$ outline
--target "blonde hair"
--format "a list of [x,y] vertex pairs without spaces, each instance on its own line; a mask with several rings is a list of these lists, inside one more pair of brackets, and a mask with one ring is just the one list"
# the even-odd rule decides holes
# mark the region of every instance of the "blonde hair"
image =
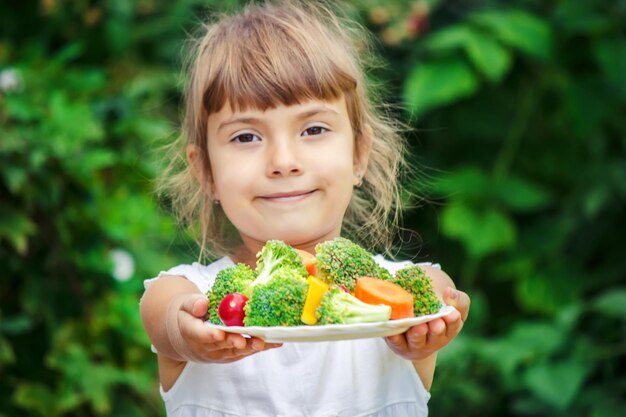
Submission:
[[357,156],[364,148],[364,135],[370,134],[372,142],[367,171],[360,187],[355,188],[343,221],[343,234],[373,250],[390,251],[399,224],[402,202],[398,180],[404,162],[405,143],[398,132],[399,125],[373,104],[372,93],[366,88],[364,67],[371,51],[366,31],[350,20],[338,17],[336,9],[304,2],[282,1],[248,5],[238,14],[222,15],[219,19],[204,26],[204,35],[193,43],[194,52],[188,64],[188,78],[185,93],[185,113],[181,137],[170,147],[169,162],[159,181],[158,191],[170,199],[175,213],[182,224],[194,226],[200,218],[201,251],[214,256],[231,253],[238,241],[234,230],[220,206],[213,204],[210,190],[199,184],[185,156],[185,145],[192,144],[200,147],[204,178],[211,178],[207,146],[207,121],[209,115],[220,110],[227,103],[237,110],[253,108],[263,110],[280,105],[299,104],[311,99],[334,100],[344,96],[354,135]]

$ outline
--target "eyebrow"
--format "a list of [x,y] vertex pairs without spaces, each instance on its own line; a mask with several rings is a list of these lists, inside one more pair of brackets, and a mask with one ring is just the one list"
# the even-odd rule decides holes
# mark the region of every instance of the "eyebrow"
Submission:
[[[321,106],[300,113],[295,116],[297,120],[302,120],[320,114],[325,114],[340,115],[337,111],[329,107]],[[218,127],[218,131],[230,125],[241,123],[242,124],[258,124],[262,122],[259,118],[251,117],[244,117],[238,117],[224,121]]]

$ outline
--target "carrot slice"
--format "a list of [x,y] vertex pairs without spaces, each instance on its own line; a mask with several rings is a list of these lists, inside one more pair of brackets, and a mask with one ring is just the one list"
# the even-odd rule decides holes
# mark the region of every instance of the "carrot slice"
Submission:
[[312,254],[306,251],[300,249],[296,249],[302,259],[302,260],[307,271],[310,276],[316,276],[315,256]]
[[413,305],[413,296],[399,285],[373,277],[360,277],[356,279],[355,297],[366,303],[378,305],[383,304],[390,306],[392,310],[390,319],[398,319],[412,317],[414,316]]

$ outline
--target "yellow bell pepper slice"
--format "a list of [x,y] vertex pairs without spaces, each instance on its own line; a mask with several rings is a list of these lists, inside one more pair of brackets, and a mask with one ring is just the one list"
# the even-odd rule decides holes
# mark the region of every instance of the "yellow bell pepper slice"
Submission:
[[312,325],[316,324],[318,320],[315,313],[321,301],[324,294],[329,288],[328,284],[313,276],[307,277],[308,289],[302,314],[301,319],[302,322],[308,325]]

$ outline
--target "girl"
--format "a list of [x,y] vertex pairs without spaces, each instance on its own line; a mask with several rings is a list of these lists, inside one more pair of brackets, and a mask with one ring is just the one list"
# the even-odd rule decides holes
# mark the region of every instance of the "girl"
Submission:
[[[183,221],[192,222],[199,215],[203,248],[224,256],[210,265],[180,265],[146,282],[146,290],[141,302],[141,319],[158,355],[161,390],[169,416],[425,416],[438,351],[458,334],[469,311],[469,297],[455,288],[448,276],[435,266],[423,265],[445,302],[458,308],[447,316],[409,329],[406,333],[388,338],[278,345],[216,330],[203,325],[207,309],[206,293],[220,270],[240,261],[254,266],[256,254],[268,239],[278,239],[313,253],[315,245],[345,233],[356,240],[388,248],[400,212],[397,172],[402,163],[402,142],[391,123],[376,114],[367,94],[357,49],[365,47],[362,34],[324,8],[292,3],[250,5],[239,14],[225,17],[209,26],[197,47],[186,92],[186,116],[184,124],[184,158],[177,158],[167,172],[164,186]],[[392,272],[408,263],[394,263],[377,256],[377,261]],[[176,161],[188,162],[181,169]]]

